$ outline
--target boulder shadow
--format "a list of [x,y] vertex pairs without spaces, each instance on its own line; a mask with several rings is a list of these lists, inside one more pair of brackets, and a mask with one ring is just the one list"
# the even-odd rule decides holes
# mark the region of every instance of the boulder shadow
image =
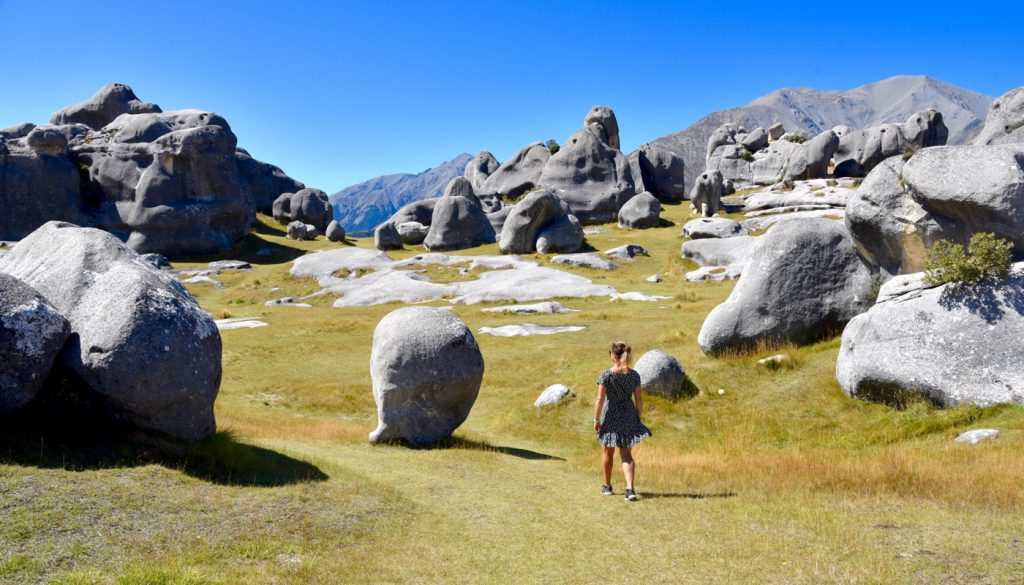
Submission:
[[386,445],[399,445],[416,450],[438,450],[461,449],[498,453],[529,460],[544,460],[565,461],[564,458],[521,448],[502,446],[496,446],[485,442],[459,437],[450,437],[429,445],[420,445],[401,440],[384,441],[379,444]]
[[230,431],[221,431],[210,437],[193,443],[187,443],[109,422],[92,420],[89,426],[62,420],[58,423],[5,417],[0,419],[0,464],[78,471],[110,469],[156,464],[208,482],[221,485],[267,487],[326,480],[328,476],[314,465],[271,450],[238,441]]
[[943,289],[938,302],[940,306],[947,310],[963,309],[981,318],[991,325],[1000,321],[1007,315],[1007,310],[1011,310],[1020,315],[1024,315],[1024,275],[1016,274],[997,282],[988,281],[973,285],[948,285]]

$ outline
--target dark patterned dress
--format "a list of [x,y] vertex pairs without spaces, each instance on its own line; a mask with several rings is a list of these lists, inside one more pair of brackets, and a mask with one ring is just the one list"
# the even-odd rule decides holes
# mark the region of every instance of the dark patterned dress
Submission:
[[617,373],[607,369],[600,374],[598,383],[606,388],[606,399],[602,412],[600,430],[598,434],[598,442],[605,447],[631,448],[646,438],[652,436],[652,432],[642,423],[633,401],[633,391],[642,384],[639,374],[634,370],[629,370],[623,373]]

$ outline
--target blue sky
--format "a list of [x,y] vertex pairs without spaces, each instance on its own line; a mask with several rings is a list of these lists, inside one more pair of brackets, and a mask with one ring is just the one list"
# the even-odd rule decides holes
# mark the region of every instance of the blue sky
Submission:
[[422,171],[460,153],[489,149],[502,161],[532,140],[563,139],[578,128],[591,105],[604,104],[616,109],[624,150],[687,126],[711,111],[740,105],[782,86],[846,89],[899,74],[924,74],[993,96],[1024,84],[1024,6],[1018,2],[863,2],[851,3],[736,1],[694,6],[678,2],[545,1],[489,2],[220,2],[83,2],[0,0],[0,27],[4,32],[3,90],[0,96],[0,128],[23,121],[46,122],[53,111],[87,98],[109,81],[129,83],[143,100],[157,102],[163,109],[203,108],[226,116],[243,147],[310,185],[330,192],[379,174]]

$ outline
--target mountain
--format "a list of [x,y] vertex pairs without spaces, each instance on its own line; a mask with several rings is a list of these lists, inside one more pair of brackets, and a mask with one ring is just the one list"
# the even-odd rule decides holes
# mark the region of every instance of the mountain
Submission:
[[404,205],[415,200],[441,196],[449,181],[456,176],[461,176],[467,164],[474,158],[470,154],[462,153],[445,163],[417,174],[400,173],[378,177],[348,187],[330,196],[330,200],[334,209],[334,216],[345,228],[348,233],[355,234],[365,233],[370,231]]
[[858,129],[894,122],[903,122],[913,113],[931,107],[940,111],[949,130],[948,144],[969,143],[983,126],[992,97],[965,89],[925,76],[897,76],[847,91],[824,91],[807,88],[783,88],[756,99],[743,107],[728,109],[712,113],[685,129],[651,141],[683,156],[686,166],[686,189],[691,188],[693,177],[704,171],[707,141],[713,131],[722,124],[730,122],[743,124],[747,129],[782,122],[787,131],[801,130],[812,135],[842,124]]

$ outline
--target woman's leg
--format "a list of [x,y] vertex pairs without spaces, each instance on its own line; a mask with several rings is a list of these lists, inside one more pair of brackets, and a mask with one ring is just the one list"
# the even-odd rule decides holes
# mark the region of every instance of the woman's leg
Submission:
[[604,485],[611,485],[611,477],[615,447],[606,447],[602,446],[602,464],[604,476]]
[[620,448],[620,456],[627,489],[633,489],[634,485],[635,465],[631,452],[631,448]]

